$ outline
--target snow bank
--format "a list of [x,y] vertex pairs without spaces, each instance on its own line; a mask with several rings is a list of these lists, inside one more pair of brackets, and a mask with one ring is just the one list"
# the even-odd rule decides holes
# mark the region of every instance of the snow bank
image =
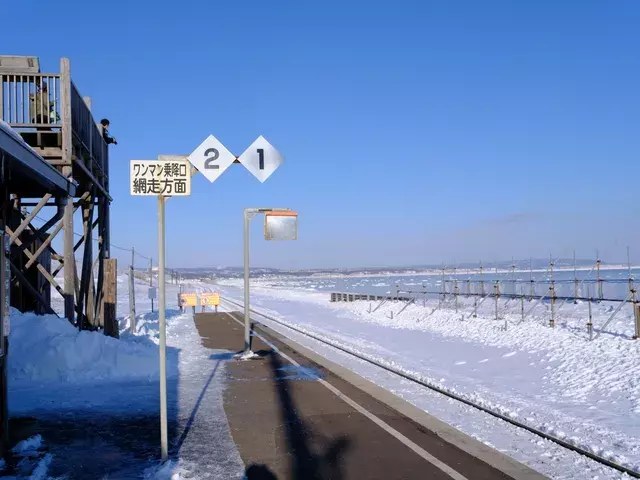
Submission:
[[23,314],[12,308],[11,315],[11,352],[8,364],[8,375],[12,384],[59,382],[77,383],[82,382],[94,382],[108,379],[157,378],[159,373],[157,348],[152,340],[142,336],[125,336],[120,340],[109,337],[100,332],[78,331],[65,319],[50,315]]

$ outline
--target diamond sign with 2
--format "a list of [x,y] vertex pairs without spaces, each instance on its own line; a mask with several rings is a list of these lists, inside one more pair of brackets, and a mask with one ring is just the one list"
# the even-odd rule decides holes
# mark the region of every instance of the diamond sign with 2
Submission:
[[222,173],[234,162],[236,157],[218,140],[213,135],[209,135],[196,149],[188,158],[189,162],[195,167],[211,182],[217,180]]

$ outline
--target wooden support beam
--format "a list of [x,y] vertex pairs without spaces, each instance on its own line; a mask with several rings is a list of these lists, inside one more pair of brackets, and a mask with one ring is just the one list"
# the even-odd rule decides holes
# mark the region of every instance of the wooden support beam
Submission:
[[[71,97],[71,90],[72,86],[70,72],[69,58],[62,58],[60,64],[60,92],[61,98],[59,106],[62,125],[61,131],[62,135],[62,160],[66,162],[62,169],[62,175],[70,180],[73,180],[72,158],[73,152],[73,139]],[[70,195],[65,206],[63,219],[64,227],[64,263],[66,267],[64,271],[64,302],[65,316],[73,325],[75,322],[75,279],[72,265],[74,261],[74,251],[73,212],[74,214],[73,199]]]
[[119,338],[119,329],[116,312],[117,304],[117,259],[106,259],[104,265],[104,270],[105,276],[104,281],[105,285],[104,300],[104,333],[115,338]]
[[63,227],[63,223],[59,222],[55,228],[42,243],[38,249],[35,252],[32,259],[28,261],[26,265],[25,264],[25,269],[27,269],[35,262],[37,258],[39,258],[41,253],[49,246],[51,242],[60,231]]
[[[51,247],[49,242],[48,248],[52,254],[52,259],[59,261],[60,265],[55,269],[52,275],[55,277],[64,267],[64,257],[59,254]],[[90,194],[89,192],[85,192],[74,206],[74,213],[83,203],[89,196]],[[74,252],[83,244],[81,239],[74,247]],[[64,228],[64,222],[61,222],[60,227],[57,227],[54,236],[58,233],[61,228]],[[30,230],[35,231],[34,227],[30,225]]]
[[80,329],[84,329],[86,316],[84,310],[85,305],[88,305],[88,301],[87,296],[89,289],[88,281],[91,276],[92,260],[92,250],[93,246],[92,237],[93,212],[94,208],[92,197],[83,208],[84,246],[85,244],[82,267],[82,275],[78,290],[77,302],[78,306],[78,320]]
[[89,281],[89,288],[87,300],[86,310],[87,322],[93,327],[98,327],[98,323],[95,314],[96,296],[96,292],[94,280],[94,271],[99,259],[99,257],[95,259],[92,265]]
[[113,200],[101,183],[94,176],[80,160],[76,158],[75,162],[93,183],[101,192],[101,193],[111,201]]
[[46,194],[38,203],[35,207],[31,212],[16,229],[16,231],[11,235],[10,239],[10,243],[13,243],[27,226],[31,224],[31,222],[36,216],[39,212],[47,203],[52,196],[51,194]]
[[35,231],[33,235],[23,241],[21,249],[27,248],[31,246],[35,242],[44,238],[48,230],[59,221],[62,217],[61,212],[57,212],[53,217],[46,221],[44,225],[43,225]]
[[104,325],[104,273],[105,261],[108,257],[108,242],[105,238],[106,234],[108,233],[106,229],[107,225],[107,221],[105,207],[109,205],[105,198],[99,197],[98,216],[98,238],[99,242],[98,261],[98,272],[96,292],[96,300],[95,307],[96,311],[95,315],[98,325]]
[[[53,276],[36,260],[35,264],[37,268],[42,274],[61,295],[63,294],[63,290],[55,280]],[[25,249],[23,252],[28,259],[34,258],[30,251]],[[7,226],[5,226],[5,231],[11,235],[13,231]],[[21,241],[18,237],[15,243],[20,247],[22,243]]]
[[5,259],[9,262],[11,270],[17,278],[21,285],[25,287],[33,296],[45,309],[49,314],[53,314],[57,315],[55,311],[51,307],[37,290],[29,281],[24,275],[21,270],[14,265],[9,258]]

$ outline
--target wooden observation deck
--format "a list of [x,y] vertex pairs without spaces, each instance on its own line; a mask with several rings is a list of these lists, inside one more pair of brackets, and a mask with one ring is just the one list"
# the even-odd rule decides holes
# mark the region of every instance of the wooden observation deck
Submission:
[[[35,153],[53,167],[75,187],[64,195],[52,190],[41,197],[35,197],[15,182],[8,182],[13,204],[11,218],[7,218],[7,231],[11,234],[12,256],[15,261],[21,260],[20,267],[26,269],[37,268],[40,277],[34,286],[38,292],[38,304],[46,303],[47,295],[45,290],[53,286],[63,295],[65,302],[65,317],[80,328],[105,328],[105,332],[116,335],[109,320],[104,318],[103,294],[105,261],[110,257],[109,208],[110,201],[108,148],[103,139],[101,129],[92,115],[90,98],[82,97],[71,77],[69,59],[60,59],[60,73],[41,73],[38,57],[12,56],[0,56],[0,118],[22,137]],[[51,247],[51,241],[62,230],[64,235],[64,250],[62,256]],[[74,236],[74,213],[81,209],[80,239],[76,242]],[[45,211],[54,211],[41,227],[36,227],[31,222]],[[75,253],[82,247],[82,272],[77,271]],[[47,258],[60,262],[53,270],[41,263],[48,263]],[[56,274],[64,271],[64,282],[61,286],[56,280]],[[44,311],[51,311],[50,305],[41,305]],[[15,307],[20,308],[17,298]]]

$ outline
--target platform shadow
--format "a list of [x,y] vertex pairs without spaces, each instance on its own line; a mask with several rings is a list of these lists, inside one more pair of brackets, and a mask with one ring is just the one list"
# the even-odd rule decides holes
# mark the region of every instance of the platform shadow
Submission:
[[[280,355],[273,353],[265,355],[269,362],[273,377],[278,398],[290,462],[291,480],[343,480],[344,476],[342,465],[343,457],[349,447],[350,441],[347,435],[332,439],[323,437],[315,431],[298,415],[295,400],[292,395],[291,376],[287,375],[287,368],[283,367]],[[245,479],[250,480],[271,480],[279,478],[264,464],[250,464],[245,472]],[[316,377],[309,380],[317,380]]]

